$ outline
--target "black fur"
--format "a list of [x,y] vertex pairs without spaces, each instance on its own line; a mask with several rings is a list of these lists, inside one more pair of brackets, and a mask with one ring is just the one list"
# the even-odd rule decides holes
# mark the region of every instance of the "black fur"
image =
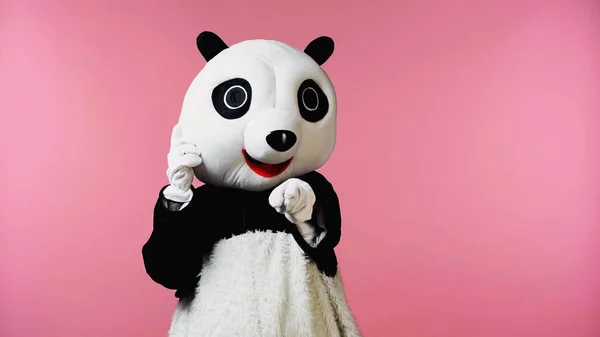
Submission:
[[302,237],[295,225],[291,223],[281,214],[275,211],[268,203],[268,198],[272,190],[256,192],[205,185],[195,189],[192,201],[184,208],[178,211],[170,210],[164,206],[163,188],[160,193],[154,209],[154,225],[152,234],[142,249],[144,264],[147,272],[151,279],[169,289],[177,290],[175,296],[179,298],[193,295],[198,282],[204,259],[208,257],[214,246],[219,240],[256,230],[287,232],[294,236],[295,240],[304,251],[317,265],[320,271],[331,277],[335,276],[337,269],[337,260],[334,249],[340,241],[341,231],[341,216],[338,198],[331,184],[320,173],[312,172],[298,178],[310,184],[316,196],[315,214],[312,221],[317,219],[316,213],[320,213],[328,232],[316,248],[311,247]]

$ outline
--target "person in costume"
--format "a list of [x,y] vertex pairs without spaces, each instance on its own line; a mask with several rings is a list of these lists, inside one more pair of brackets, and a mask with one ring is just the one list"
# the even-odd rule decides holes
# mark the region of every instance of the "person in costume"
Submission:
[[[155,207],[152,233],[142,249],[143,260],[147,273],[154,282],[174,291],[179,301],[172,318],[169,337],[361,337],[347,302],[334,249],[341,238],[341,217],[338,196],[326,178],[316,171],[326,163],[334,149],[336,138],[336,97],[334,87],[322,67],[334,51],[334,41],[328,37],[320,37],[313,40],[302,50],[274,40],[248,40],[229,46],[213,32],[203,32],[197,38],[197,47],[207,63],[192,82],[185,96],[179,120],[172,132],[167,173],[169,184],[160,189]],[[199,188],[191,185],[195,176],[203,183]]]

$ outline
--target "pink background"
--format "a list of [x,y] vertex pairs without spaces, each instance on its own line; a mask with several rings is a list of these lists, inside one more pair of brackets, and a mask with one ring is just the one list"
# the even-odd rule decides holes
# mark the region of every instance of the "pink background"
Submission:
[[333,36],[337,44],[336,54],[325,66],[337,87],[339,98],[339,144],[324,172],[340,193],[345,224],[338,252],[350,302],[366,337],[391,336],[432,337],[596,337],[600,335],[599,231],[600,219],[600,7],[597,1],[457,1],[361,1],[362,5],[338,1],[84,1],[3,0],[0,4],[0,142],[2,153],[0,203],[0,336],[5,337],[49,337],[166,336],[176,298],[153,282],[144,273],[140,249],[151,231],[152,210],[159,188],[165,184],[166,155],[171,128],[176,121],[186,88],[204,62],[195,48],[195,37],[201,30],[214,30],[229,43],[261,37],[283,40],[301,48],[321,33]]

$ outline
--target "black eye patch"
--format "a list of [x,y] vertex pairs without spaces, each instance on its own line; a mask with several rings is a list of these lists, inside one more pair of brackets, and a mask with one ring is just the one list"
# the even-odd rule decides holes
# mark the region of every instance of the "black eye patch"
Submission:
[[212,96],[213,105],[216,111],[225,119],[236,119],[245,115],[248,111],[250,107],[252,95],[252,89],[250,84],[247,80],[240,78],[234,78],[218,85],[213,89]]
[[326,116],[329,110],[329,103],[326,95],[314,80],[308,79],[303,82],[299,87],[297,97],[299,110],[302,118],[309,122],[318,122]]

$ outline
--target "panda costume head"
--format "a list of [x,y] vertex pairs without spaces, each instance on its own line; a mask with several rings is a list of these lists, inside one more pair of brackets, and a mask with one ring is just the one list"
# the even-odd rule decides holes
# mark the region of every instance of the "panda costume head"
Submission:
[[334,43],[330,37],[319,37],[309,43],[303,51],[278,41],[266,40],[247,40],[229,47],[213,32],[203,32],[197,38],[197,46],[207,63],[192,82],[185,96],[178,125],[182,139],[198,148],[202,158],[202,164],[194,168],[194,174],[202,182],[213,185],[255,191],[260,191],[272,188],[289,178],[302,175],[315,170],[324,165],[334,149],[336,137],[336,94],[330,79],[321,67],[333,53]]

